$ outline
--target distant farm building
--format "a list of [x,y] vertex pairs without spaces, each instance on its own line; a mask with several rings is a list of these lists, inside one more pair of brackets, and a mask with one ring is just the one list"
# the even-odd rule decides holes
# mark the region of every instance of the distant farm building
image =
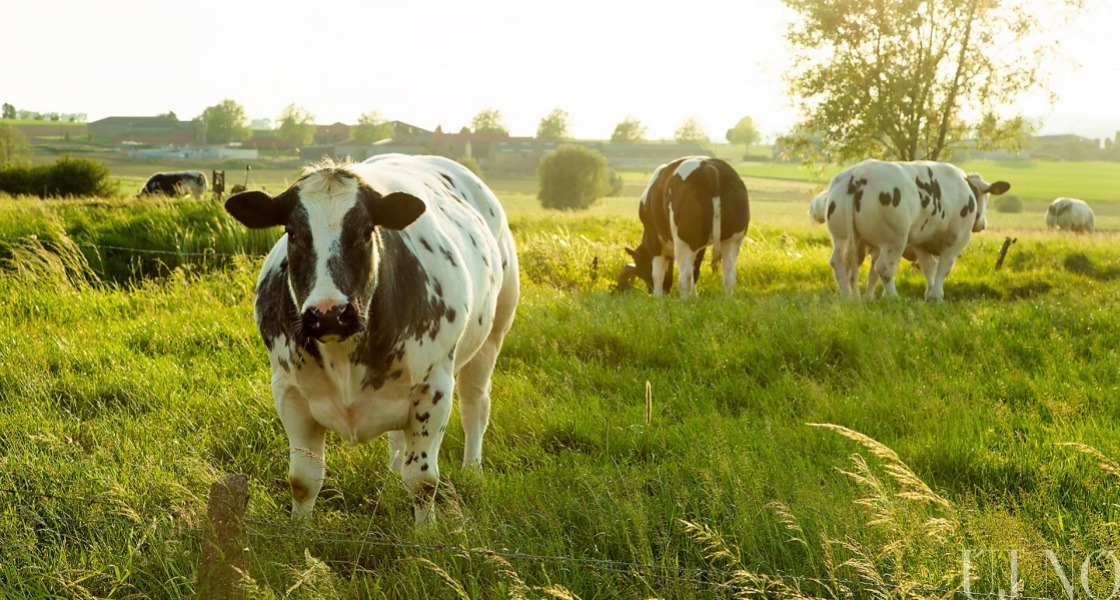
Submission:
[[180,121],[172,117],[160,116],[153,117],[115,116],[101,119],[88,124],[88,133],[94,142],[119,145],[125,141],[154,146],[201,144],[205,142],[205,125],[201,120]]

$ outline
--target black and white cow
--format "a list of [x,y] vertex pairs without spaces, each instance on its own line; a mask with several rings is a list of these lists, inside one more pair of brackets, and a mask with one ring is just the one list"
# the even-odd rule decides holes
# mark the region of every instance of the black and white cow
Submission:
[[137,197],[149,195],[181,196],[189,193],[196,199],[200,199],[207,189],[207,176],[201,171],[182,171],[180,172],[161,172],[151,175],[145,184],[137,194]]
[[712,245],[714,270],[718,270],[722,261],[724,291],[729,295],[733,292],[736,276],[736,261],[747,232],[750,219],[747,189],[737,172],[723,160],[701,156],[686,156],[661,166],[655,171],[641,199],[638,213],[644,228],[642,243],[635,249],[625,248],[635,263],[626,265],[619,277],[619,288],[627,288],[635,277],[641,278],[655,296],[671,292],[674,258],[679,272],[678,277],[681,297],[695,295],[695,285],[706,248]]
[[438,454],[451,411],[452,389],[457,386],[465,443],[463,465],[480,467],[482,439],[489,420],[491,376],[504,338],[512,323],[519,295],[518,262],[506,217],[495,195],[463,166],[439,156],[380,155],[361,164],[311,166],[289,189],[275,197],[257,190],[234,195],[225,204],[229,213],[249,228],[284,226],[285,231],[264,262],[256,288],[255,319],[270,356],[273,400],[290,442],[289,480],[293,496],[293,517],[309,516],[324,479],[325,430],[332,430],[351,443],[364,443],[388,432],[391,464],[415,496],[417,523],[431,518],[439,473]]
[[985,212],[988,196],[1003,194],[1011,188],[1009,183],[1001,181],[989,184],[976,174],[966,174],[954,165],[930,161],[896,162],[866,160],[837,174],[831,181],[828,195],[827,220],[834,247],[831,264],[842,295],[859,296],[858,281],[859,267],[866,251],[870,250],[873,257],[873,274],[869,276],[868,295],[874,292],[876,279],[880,280],[887,295],[896,297],[895,276],[900,257],[912,250],[927,282],[925,299],[942,300],[944,280],[951,270],[956,259],[970,241],[972,233],[983,231],[986,226]]

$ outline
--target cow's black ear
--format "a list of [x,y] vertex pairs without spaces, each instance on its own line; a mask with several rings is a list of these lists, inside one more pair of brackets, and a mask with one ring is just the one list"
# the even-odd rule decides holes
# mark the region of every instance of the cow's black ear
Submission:
[[384,196],[364,184],[360,189],[362,200],[368,210],[375,225],[389,229],[402,230],[409,226],[425,212],[426,206],[422,200],[410,194],[402,192],[394,192]]
[[636,260],[637,260],[637,251],[629,247],[624,247],[625,252],[629,255]]
[[1007,192],[1010,188],[1010,183],[1003,181],[998,181],[990,185],[988,193],[992,195],[1001,195]]
[[274,198],[262,191],[254,190],[239,193],[232,196],[225,202],[225,210],[238,221],[250,229],[259,229],[287,224],[294,202],[290,190]]

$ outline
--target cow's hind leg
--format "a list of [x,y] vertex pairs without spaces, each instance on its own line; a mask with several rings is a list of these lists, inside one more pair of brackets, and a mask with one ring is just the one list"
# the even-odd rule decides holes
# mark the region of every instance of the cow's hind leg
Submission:
[[721,247],[720,252],[716,253],[720,255],[722,264],[722,275],[725,295],[732,295],[735,286],[737,273],[736,270],[737,258],[741,249],[742,244],[745,238],[745,234],[737,234],[728,240],[724,240],[719,243]]
[[876,270],[884,289],[884,295],[891,297],[899,297],[895,284],[898,263],[902,255],[904,248],[899,248],[887,246],[881,246],[879,256],[873,263],[872,268]]
[[696,252],[685,242],[679,239],[674,241],[674,253],[676,260],[678,272],[678,281],[679,291],[682,298],[686,298],[695,294],[695,286],[693,281]]
[[519,283],[515,280],[511,283],[508,279],[499,296],[490,335],[475,355],[462,367],[457,376],[456,384],[459,396],[461,421],[464,431],[464,445],[463,466],[468,467],[481,467],[482,449],[482,440],[488,425],[490,410],[491,376],[505,336],[512,324],[519,295]]
[[402,471],[404,456],[405,439],[402,431],[391,431],[387,434],[388,440],[389,462],[390,468],[398,473]]

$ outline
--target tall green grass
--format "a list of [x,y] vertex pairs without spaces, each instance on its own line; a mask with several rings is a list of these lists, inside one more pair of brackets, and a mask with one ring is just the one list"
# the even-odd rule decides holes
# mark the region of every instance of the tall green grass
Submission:
[[[252,322],[252,289],[261,258],[194,257],[148,269],[144,255],[122,254],[123,276],[83,242],[176,251],[189,236],[201,247],[261,254],[272,240],[248,240],[207,202],[76,202],[46,205],[18,199],[0,211],[0,239],[7,239],[0,281],[0,597],[191,597],[207,489],[223,472],[250,475],[251,556],[246,582],[253,597],[480,598],[577,596],[583,598],[724,598],[795,577],[844,583],[849,592],[808,583],[799,591],[819,597],[919,597],[920,589],[957,587],[963,550],[989,550],[973,590],[993,591],[1008,580],[1007,551],[1020,548],[1024,595],[1064,595],[1043,551],[1056,550],[1072,579],[1087,551],[1117,547],[1117,479],[1065,442],[1087,444],[1106,458],[1120,456],[1115,428],[1120,417],[1120,245],[1115,238],[1021,232],[1001,272],[992,271],[1001,237],[977,235],[946,284],[946,303],[920,302],[924,282],[915,268],[902,268],[899,300],[865,303],[840,299],[831,278],[827,232],[807,225],[758,223],[739,263],[739,288],[731,299],[705,265],[696,300],[610,292],[625,257],[620,248],[640,235],[636,220],[620,214],[548,215],[532,211],[510,215],[522,265],[523,297],[495,375],[493,412],[481,474],[458,468],[464,437],[454,417],[444,445],[439,521],[432,529],[414,529],[408,494],[386,465],[386,441],[351,447],[329,436],[326,483],[310,532],[287,524],[286,439],[271,404],[267,359]],[[1106,571],[1095,567],[1090,579],[1107,597]],[[363,535],[396,540],[398,545],[357,545]],[[652,388],[652,420],[646,423],[645,382]],[[930,530],[931,518],[951,521],[952,530]],[[766,587],[761,595],[788,595],[789,589]],[[895,592],[879,595],[875,576]]]

